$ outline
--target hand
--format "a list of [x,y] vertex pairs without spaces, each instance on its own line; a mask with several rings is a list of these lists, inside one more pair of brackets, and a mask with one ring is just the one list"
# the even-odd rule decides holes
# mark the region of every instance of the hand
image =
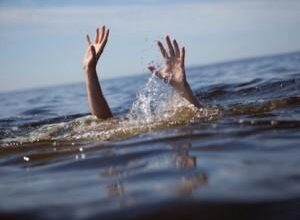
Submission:
[[164,47],[163,45],[159,40],[158,43],[157,43],[165,62],[164,66],[160,70],[156,70],[155,66],[150,66],[148,67],[151,72],[156,74],[159,77],[163,79],[167,82],[171,84],[174,88],[179,90],[183,90],[187,82],[186,83],[185,67],[184,63],[185,57],[185,49],[183,46],[180,50],[177,42],[174,38],[173,43],[172,45],[172,43],[169,36],[166,36],[166,43],[168,48],[168,52]]
[[108,39],[109,33],[109,29],[106,29],[106,27],[102,25],[101,32],[98,27],[96,30],[94,41],[93,45],[88,34],[86,36],[87,46],[87,50],[83,60],[83,68],[86,70],[96,70],[96,66],[99,59],[101,55],[102,54]]
[[164,66],[160,70],[156,70],[155,66],[150,66],[148,67],[151,72],[155,74],[159,77],[163,79],[172,86],[186,99],[192,104],[200,109],[202,107],[197,98],[193,93],[193,92],[187,81],[185,71],[185,48],[183,47],[180,49],[176,40],[174,39],[172,44],[169,36],[166,36],[166,40],[168,52],[164,47],[162,43],[158,40],[158,46],[160,50],[165,62]]

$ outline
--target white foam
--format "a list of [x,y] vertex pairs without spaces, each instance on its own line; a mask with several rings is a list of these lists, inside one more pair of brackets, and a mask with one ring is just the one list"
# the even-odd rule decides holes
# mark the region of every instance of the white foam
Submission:
[[163,82],[163,81],[153,74],[152,75],[147,82],[144,88],[140,90],[137,96],[137,100],[134,102],[128,115],[129,120],[134,123],[142,124],[146,124],[157,121],[160,121],[170,117],[170,113],[180,106],[188,105],[187,101],[183,98],[168,84]]

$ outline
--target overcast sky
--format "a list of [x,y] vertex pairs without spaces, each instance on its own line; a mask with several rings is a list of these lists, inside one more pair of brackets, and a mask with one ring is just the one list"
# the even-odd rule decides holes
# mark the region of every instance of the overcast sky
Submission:
[[0,0],[0,91],[12,90],[83,81],[82,66],[82,59],[85,49],[85,33],[93,33],[98,25],[106,24],[111,30],[111,36],[99,67],[100,79],[145,73],[147,64],[152,61],[159,62],[160,58],[155,42],[167,34],[176,37],[180,44],[186,46],[188,66],[200,65],[249,57],[300,50],[300,0],[254,0],[250,1],[236,0],[187,0],[183,1],[169,0],[162,1],[156,0],[98,0],[74,1],[58,0],[50,1],[24,0],[6,1]]

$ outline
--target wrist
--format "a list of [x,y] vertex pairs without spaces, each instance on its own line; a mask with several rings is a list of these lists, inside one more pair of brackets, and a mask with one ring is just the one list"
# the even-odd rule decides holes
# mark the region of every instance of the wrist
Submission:
[[178,87],[177,85],[177,89],[181,92],[185,92],[190,90],[191,89],[190,86],[187,81],[182,82]]

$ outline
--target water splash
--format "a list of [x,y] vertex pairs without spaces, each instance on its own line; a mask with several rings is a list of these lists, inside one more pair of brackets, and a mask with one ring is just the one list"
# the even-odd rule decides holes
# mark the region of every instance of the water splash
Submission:
[[177,93],[169,84],[164,82],[153,74],[148,80],[144,88],[139,91],[136,101],[134,102],[128,115],[129,120],[134,123],[143,124],[148,124],[157,121],[161,121],[169,118],[174,113],[175,109],[181,106],[188,106],[188,102]]

